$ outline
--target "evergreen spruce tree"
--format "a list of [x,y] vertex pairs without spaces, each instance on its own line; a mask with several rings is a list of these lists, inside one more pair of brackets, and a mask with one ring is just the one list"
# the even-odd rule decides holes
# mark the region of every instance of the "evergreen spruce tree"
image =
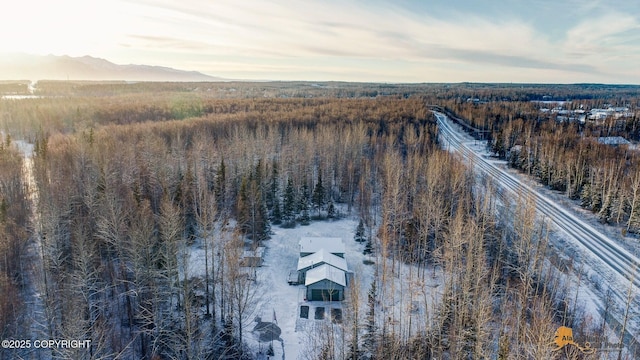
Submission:
[[195,237],[197,232],[196,213],[195,215],[196,209],[191,205],[194,203],[192,186],[194,185],[194,177],[192,167],[188,165],[185,175],[182,177],[180,186],[178,189],[180,192],[180,206],[183,212],[185,227],[185,234],[192,242]]
[[266,195],[266,204],[268,209],[273,212],[275,208],[278,203],[278,193],[279,189],[278,182],[278,177],[279,173],[278,168],[278,164],[276,160],[273,160],[272,165],[271,177],[269,183],[269,188]]
[[278,225],[282,224],[283,218],[282,212],[280,204],[280,201],[276,198],[274,202],[273,209],[271,215],[271,222],[276,225]]
[[264,191],[263,180],[263,160],[259,159],[257,164],[256,165],[252,174],[251,179],[255,182],[257,189],[257,191],[259,191],[261,195],[263,200],[267,198],[262,194],[266,191]]
[[308,208],[304,208],[306,209],[302,210],[299,220],[301,225],[309,225],[311,220],[310,215],[309,209]]
[[358,226],[357,226],[354,238],[355,241],[360,243],[365,242],[366,238],[365,237],[365,231],[364,224],[362,219],[360,219]]
[[310,197],[310,193],[308,184],[306,180],[305,180],[300,190],[300,192],[297,203],[297,213],[302,212],[305,208],[307,209],[309,208],[310,200],[309,202]]
[[286,186],[283,204],[282,218],[286,225],[290,225],[294,221],[296,213],[297,204],[296,203],[296,199],[295,188],[290,177],[287,182],[287,186]]
[[486,133],[486,148],[488,151],[492,151],[493,146],[493,129],[492,129]]
[[314,189],[312,197],[312,201],[313,205],[316,209],[319,217],[320,216],[320,212],[323,208],[325,204],[325,190],[322,181],[322,176],[321,171],[318,175],[318,180]]
[[506,151],[504,142],[502,134],[502,131],[499,131],[496,137],[494,138],[493,143],[493,147],[492,149],[493,153],[497,155],[500,159],[504,159],[506,155]]
[[373,253],[373,247],[371,237],[367,237],[365,247],[362,254],[369,255]]
[[376,343],[377,329],[375,315],[375,305],[377,293],[376,284],[375,278],[378,276],[374,276],[374,280],[372,281],[370,289],[368,293],[367,302],[367,309],[365,323],[365,332],[363,338],[363,349],[365,353],[370,357],[375,353],[376,347]]
[[242,179],[238,195],[236,207],[236,217],[238,225],[242,232],[250,237],[254,242],[268,238],[269,230],[269,226],[266,205],[265,205],[259,183],[254,172],[249,178],[245,177]]
[[249,205],[248,184],[249,180],[245,177],[242,178],[237,198],[236,207],[236,218],[238,225],[242,232],[246,234],[250,232],[250,212]]
[[331,219],[332,219],[336,218],[337,214],[336,213],[336,208],[334,204],[333,200],[330,200],[327,207],[327,217]]
[[309,194],[310,196],[309,187],[305,181],[302,188],[298,203],[298,210],[300,214],[299,222],[303,225],[307,225],[310,223],[309,200]]
[[268,210],[265,199],[266,199],[263,181],[263,163],[262,159],[259,159],[252,176],[251,186],[252,206],[252,220],[253,232],[252,237],[254,241],[267,239],[269,236],[270,228],[269,223]]
[[268,215],[268,211],[266,205],[264,201],[261,201],[259,208],[259,221],[257,231],[259,241],[260,240],[264,240],[270,237],[271,228]]

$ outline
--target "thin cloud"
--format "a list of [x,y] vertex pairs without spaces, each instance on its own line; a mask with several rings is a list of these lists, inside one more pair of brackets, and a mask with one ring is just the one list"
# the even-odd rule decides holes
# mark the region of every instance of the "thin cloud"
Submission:
[[143,35],[129,34],[128,37],[133,40],[138,40],[139,47],[154,48],[158,47],[200,51],[208,49],[212,46],[211,45],[203,42],[191,41],[178,38],[161,36]]
[[[633,76],[631,81],[640,82],[636,63],[640,62],[639,2],[630,0],[562,0],[535,0],[525,3],[515,0],[506,0],[499,4],[486,0],[470,3],[459,0],[435,1],[427,6],[420,1],[374,2],[334,0],[303,2],[291,0],[212,0],[113,0],[101,13],[102,17],[77,23],[73,16],[68,21],[83,28],[80,41],[77,29],[52,31],[49,38],[39,41],[37,53],[62,53],[61,49],[72,49],[75,55],[89,54],[123,62],[142,62],[198,70],[194,62],[215,64],[220,61],[243,64],[266,70],[276,65],[278,74],[284,78],[288,67],[296,77],[305,69],[314,74],[336,74],[338,80],[348,79],[345,74],[372,74],[372,80],[411,79],[418,81],[440,80],[439,75],[463,74],[475,80],[480,76],[490,82],[507,74],[523,79],[531,74],[582,81]],[[33,35],[12,33],[2,43],[7,50],[27,51],[30,45],[37,42]],[[5,12],[1,19],[21,18]],[[60,29],[51,23],[45,23],[47,28]],[[60,0],[77,4],[81,0]],[[33,6],[17,7],[26,11]],[[118,23],[117,27],[102,25]]]
[[627,42],[629,37],[633,37],[637,38],[640,33],[640,24],[636,18],[630,15],[622,13],[610,13],[599,17],[581,21],[567,32],[566,46],[572,49],[577,49],[586,52],[597,53],[607,51],[616,50],[620,44]]
[[[254,58],[296,58],[323,63],[315,58],[355,59],[360,58],[366,59],[420,61],[446,61],[477,64],[499,67],[557,70],[585,74],[604,74],[598,65],[589,63],[585,59],[603,51],[606,46],[621,46],[625,37],[619,35],[618,44],[613,44],[610,39],[638,26],[632,17],[619,14],[578,24],[569,30],[566,43],[558,43],[550,40],[529,24],[518,19],[503,20],[456,12],[452,19],[432,18],[429,13],[416,15],[395,6],[360,6],[356,3],[312,3],[305,6],[289,1],[274,1],[267,3],[261,1],[245,2],[239,7],[236,2],[221,1],[207,7],[203,2],[192,0],[179,5],[162,2],[159,6],[163,9],[195,19],[202,25],[227,26],[224,30],[212,29],[212,35],[225,38],[215,40],[213,45],[224,45],[226,55],[248,56],[248,50]],[[597,1],[583,5],[582,13],[601,6]],[[618,21],[611,27],[612,20]]]

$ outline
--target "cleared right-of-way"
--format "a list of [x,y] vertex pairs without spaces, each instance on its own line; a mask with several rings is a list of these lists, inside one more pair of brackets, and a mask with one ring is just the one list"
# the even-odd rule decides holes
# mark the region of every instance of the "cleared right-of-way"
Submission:
[[[585,247],[590,253],[601,261],[603,266],[607,266],[633,283],[636,295],[640,287],[640,259],[601,233],[585,222],[577,218],[554,202],[490,162],[467,146],[465,141],[457,131],[453,129],[451,123],[443,113],[433,112],[437,118],[440,134],[445,138],[450,147],[457,151],[466,159],[474,164],[476,169],[486,174],[495,180],[502,188],[515,194],[521,194],[525,196],[532,196],[535,200],[537,211],[548,219],[576,242]],[[618,294],[621,295],[622,289],[617,289]]]

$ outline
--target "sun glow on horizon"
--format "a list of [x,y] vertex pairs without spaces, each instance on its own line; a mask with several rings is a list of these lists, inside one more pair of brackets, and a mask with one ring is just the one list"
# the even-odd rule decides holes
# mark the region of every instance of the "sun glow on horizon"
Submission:
[[640,5],[630,0],[618,7],[565,1],[542,1],[526,5],[515,3],[497,5],[489,0],[481,0],[468,6],[458,6],[463,0],[436,0],[428,4],[415,0],[396,3],[328,0],[324,2],[300,2],[292,0],[215,0],[185,0],[178,2],[167,0],[23,0],[14,2],[0,13],[0,53],[17,53],[100,57],[119,64],[148,64],[200,71],[213,75],[231,78],[289,80],[319,79],[367,81],[474,81],[609,82],[640,83],[640,45],[636,40],[640,38]]
[[25,0],[12,3],[10,10],[0,13],[0,53],[24,53],[42,55],[48,54],[78,56],[103,53],[113,47],[113,39],[118,37],[118,21],[122,24],[129,23],[130,19],[122,12],[118,11],[118,1],[109,2],[99,1],[68,0],[52,1]]

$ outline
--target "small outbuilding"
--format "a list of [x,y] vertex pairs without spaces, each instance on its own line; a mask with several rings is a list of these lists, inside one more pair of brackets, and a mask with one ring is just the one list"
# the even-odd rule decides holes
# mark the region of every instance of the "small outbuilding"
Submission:
[[240,260],[240,266],[245,267],[260,267],[263,265],[263,261],[265,248],[263,247],[258,247],[254,250],[246,250],[244,251]]

